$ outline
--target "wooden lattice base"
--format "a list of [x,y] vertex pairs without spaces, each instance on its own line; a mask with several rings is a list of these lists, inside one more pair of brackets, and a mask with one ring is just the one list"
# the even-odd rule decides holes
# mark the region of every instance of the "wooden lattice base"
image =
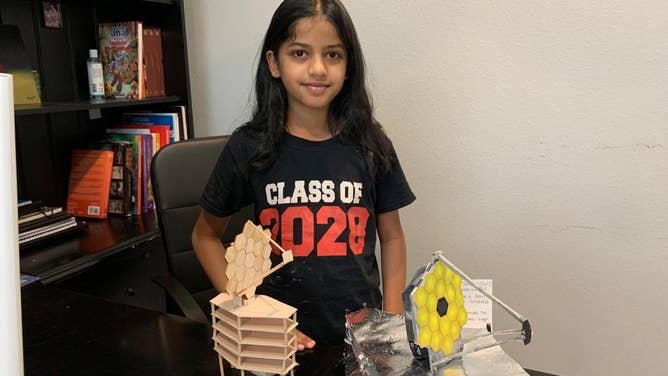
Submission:
[[223,376],[223,359],[227,360],[233,367],[241,370],[241,375],[245,375],[245,370],[258,371],[284,375],[288,373],[294,376],[294,369],[297,365],[295,355],[297,348],[296,330],[297,324],[296,309],[267,296],[258,295],[240,304],[235,304],[233,297],[225,293],[221,293],[210,301],[213,326],[214,351],[218,352],[221,374]]

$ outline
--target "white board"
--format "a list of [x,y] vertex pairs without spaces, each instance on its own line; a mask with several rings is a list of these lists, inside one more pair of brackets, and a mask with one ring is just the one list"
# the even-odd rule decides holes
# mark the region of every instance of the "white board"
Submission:
[[20,287],[17,211],[17,192],[13,92],[12,75],[0,74],[0,245],[0,334],[0,367],[3,375],[23,375],[22,333]]

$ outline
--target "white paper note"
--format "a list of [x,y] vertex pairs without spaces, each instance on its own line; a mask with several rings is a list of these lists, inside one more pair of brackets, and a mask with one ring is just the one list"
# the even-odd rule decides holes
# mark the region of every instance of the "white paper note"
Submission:
[[[476,288],[465,281],[462,281],[461,287],[464,298],[464,305],[468,314],[467,324],[463,327],[475,329],[485,328],[487,324],[492,325],[492,309],[493,305],[492,300],[486,297],[479,291]],[[472,279],[476,284],[486,292],[491,295],[493,294],[492,289],[492,279]]]

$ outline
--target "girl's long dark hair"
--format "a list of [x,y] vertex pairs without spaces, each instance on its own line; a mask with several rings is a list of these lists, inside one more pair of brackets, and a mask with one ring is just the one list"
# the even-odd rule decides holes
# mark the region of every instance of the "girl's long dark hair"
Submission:
[[371,174],[375,177],[380,173],[389,171],[391,163],[391,145],[381,126],[374,118],[371,100],[367,92],[365,82],[365,64],[360,44],[351,18],[339,0],[284,0],[274,14],[265,36],[255,79],[256,102],[251,121],[237,130],[246,130],[259,140],[259,151],[251,161],[251,167],[256,170],[263,170],[269,167],[276,161],[285,130],[285,116],[288,104],[287,95],[280,78],[274,78],[271,74],[265,57],[268,51],[272,51],[276,57],[282,43],[294,37],[295,22],[304,17],[323,16],[334,26],[347,51],[347,78],[340,92],[333,100],[330,106],[328,123],[332,134],[338,134],[346,141],[354,143],[366,159]]

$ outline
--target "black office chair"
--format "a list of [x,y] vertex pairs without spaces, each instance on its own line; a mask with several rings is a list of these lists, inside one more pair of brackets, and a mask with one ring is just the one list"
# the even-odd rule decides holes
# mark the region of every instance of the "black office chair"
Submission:
[[[229,137],[221,136],[192,139],[168,145],[158,151],[152,161],[152,181],[157,215],[165,250],[170,275],[153,278],[168,293],[168,311],[173,313],[175,308],[189,318],[197,321],[208,322],[210,309],[209,300],[217,294],[194,254],[191,239],[191,233],[200,212],[199,199],[220,154]],[[250,205],[231,217],[228,227],[222,238],[224,244],[230,243],[235,235],[241,232],[242,227],[246,220],[253,218],[253,209]]]

